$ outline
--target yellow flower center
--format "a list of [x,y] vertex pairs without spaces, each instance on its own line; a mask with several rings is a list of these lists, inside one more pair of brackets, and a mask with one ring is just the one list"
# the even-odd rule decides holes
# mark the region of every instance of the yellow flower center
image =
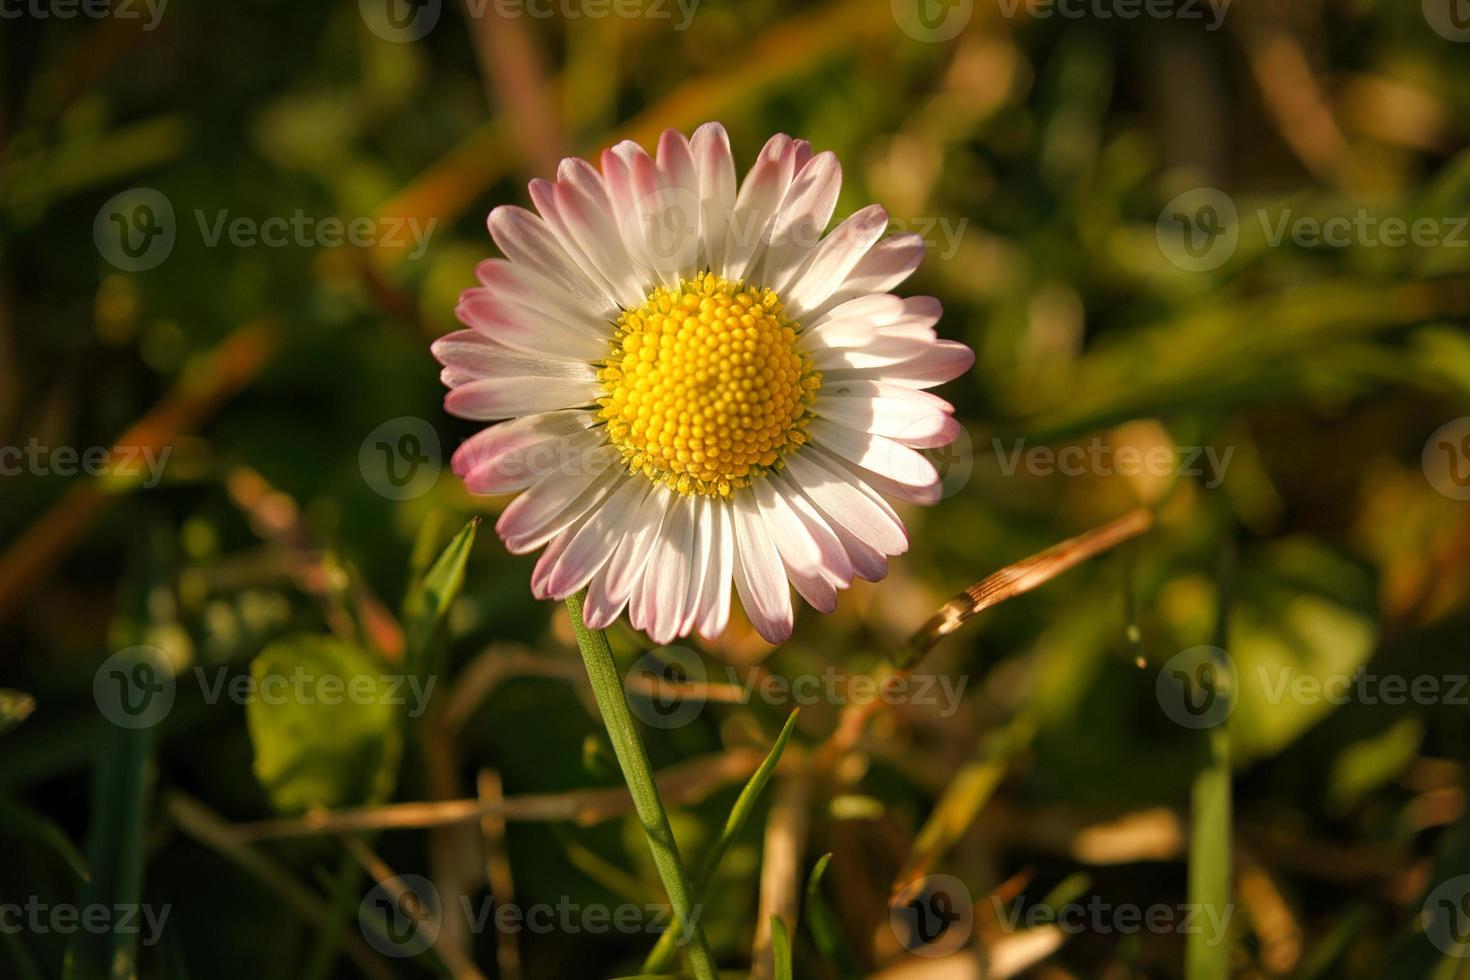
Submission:
[[675,288],[657,287],[641,306],[621,313],[606,366],[598,373],[605,394],[599,399],[609,438],[629,468],[682,493],[725,496],[775,465],[782,456],[804,442],[809,406],[821,382],[808,357],[796,349],[797,325],[788,320],[775,293],[703,273]]

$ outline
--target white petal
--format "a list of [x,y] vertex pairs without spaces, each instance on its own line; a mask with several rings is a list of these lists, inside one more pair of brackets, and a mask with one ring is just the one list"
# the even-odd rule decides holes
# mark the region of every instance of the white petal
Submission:
[[595,420],[594,413],[570,410],[527,416],[486,428],[463,443],[452,456],[452,468],[472,493],[488,494],[513,492],[527,487],[548,475],[586,464],[583,458],[589,451],[606,443],[603,433],[589,428]]
[[532,198],[567,252],[577,259],[589,276],[625,307],[641,303],[644,293],[610,212],[610,206],[601,176],[586,162],[569,158],[560,167],[561,178],[558,182],[533,181],[530,188]]
[[723,126],[714,122],[701,125],[691,137],[691,149],[696,166],[701,206],[701,235],[705,248],[705,262],[712,269],[723,269],[727,232],[736,197],[736,170],[728,136]]
[[800,269],[793,275],[785,292],[785,304],[789,315],[797,320],[815,311],[841,287],[861,259],[880,238],[888,224],[888,213],[879,205],[872,205],[855,213],[842,222],[814,249]]
[[925,246],[921,237],[913,232],[886,237],[872,246],[858,261],[837,289],[823,302],[807,312],[808,318],[813,318],[836,306],[863,295],[888,292],[908,278],[921,263],[925,253]]
[[762,281],[780,293],[786,289],[793,276],[806,258],[817,246],[833,214],[842,182],[842,170],[835,154],[825,151],[812,159],[809,164],[801,168],[779,209],[772,226],[769,246],[764,260]]
[[590,628],[605,628],[613,622],[627,604],[647,562],[652,545],[664,520],[673,492],[658,484],[643,501],[609,562],[592,580],[583,619]]
[[483,333],[472,330],[461,330],[442,336],[431,344],[431,353],[443,364],[470,378],[499,378],[525,376],[554,377],[576,380],[596,380],[596,369],[584,361],[529,354],[515,350],[493,340]]
[[675,495],[643,575],[641,589],[634,591],[642,625],[654,642],[661,645],[669,643],[679,635],[679,628],[684,619],[685,603],[688,597],[694,557],[695,501],[691,495]]
[[736,587],[747,615],[759,634],[770,643],[779,644],[789,638],[794,623],[788,582],[780,556],[768,535],[758,509],[753,493],[747,489],[735,492],[733,502],[733,519],[736,541],[734,575]]
[[942,399],[914,389],[871,381],[849,381],[825,382],[818,392],[811,409],[818,418],[827,419],[854,430],[884,436],[915,448],[929,448],[949,444],[958,434],[958,425],[949,415],[952,407]]
[[773,217],[791,182],[794,171],[796,151],[789,137],[779,133],[770,139],[740,187],[730,221],[722,272],[725,278],[733,280],[744,278],[752,262],[764,245]]
[[610,319],[616,316],[617,302],[606,288],[595,283],[565,251],[543,219],[524,209],[511,206],[500,206],[491,211],[487,223],[492,237],[503,253],[512,261],[526,266],[539,275],[556,283],[602,317]]
[[925,347],[917,354],[904,360],[867,366],[830,369],[824,372],[823,384],[859,380],[874,380],[919,389],[929,388],[946,382],[965,373],[975,363],[973,350],[955,341],[940,340]]
[[705,639],[713,640],[723,632],[729,621],[731,582],[733,573],[735,544],[733,525],[733,505],[727,501],[711,501],[712,530],[713,540],[709,566],[701,593],[700,608],[697,615],[697,630]]
[[592,328],[604,333],[606,321],[599,309],[589,307],[563,287],[526,266],[501,258],[482,260],[476,267],[476,276],[487,294],[501,305],[514,305],[535,314],[537,319],[548,319],[561,323]]
[[907,551],[907,536],[900,522],[882,507],[877,505],[860,489],[860,482],[839,470],[830,469],[817,453],[803,450],[792,453],[786,459],[786,466],[792,481],[829,520],[834,530],[844,529],[861,541],[889,556]]
[[921,490],[932,488],[937,492],[940,477],[933,464],[925,457],[911,449],[885,437],[860,432],[818,418],[813,422],[808,431],[816,444],[867,471],[872,472],[906,486]]
[[595,324],[590,321],[576,323],[559,320],[552,314],[508,301],[503,295],[485,288],[474,288],[463,292],[455,312],[461,323],[505,346],[537,356],[589,361],[607,357],[612,330],[609,324]]
[[599,471],[594,463],[584,468],[586,472],[569,476],[556,474],[545,477],[511,502],[497,521],[496,529],[511,554],[524,554],[541,547],[584,515],[606,495],[622,476],[617,468],[610,465],[612,454],[603,453],[600,458],[605,461]]
[[698,172],[689,141],[677,130],[666,129],[660,139],[656,157],[663,193],[663,211],[660,226],[666,229],[679,229],[688,236],[688,241],[671,257],[672,271],[679,279],[690,279],[698,270],[701,255],[700,236],[703,210]]
[[573,381],[544,377],[519,377],[515,378],[498,378],[469,382],[451,390],[445,397],[445,411],[459,417],[478,420],[504,419],[591,405],[602,391],[597,381]]
[[653,489],[653,485],[640,477],[628,477],[581,527],[570,541],[546,580],[546,593],[553,598],[562,599],[585,587],[611,558],[616,548],[630,528],[642,504]]
[[681,621],[676,635],[686,636],[691,632],[702,608],[705,583],[711,576],[711,563],[714,557],[714,540],[715,520],[712,509],[717,505],[711,497],[700,496],[695,499],[691,570]]
[[753,485],[761,518],[780,555],[788,577],[800,595],[819,612],[830,613],[836,608],[836,590],[826,575],[822,551],[802,521],[779,494],[770,479],[758,479]]

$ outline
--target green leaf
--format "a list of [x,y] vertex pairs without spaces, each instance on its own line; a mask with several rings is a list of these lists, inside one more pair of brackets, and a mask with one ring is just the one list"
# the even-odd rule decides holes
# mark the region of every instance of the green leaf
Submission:
[[32,696],[23,692],[7,689],[0,689],[0,735],[19,724],[35,710],[36,702]]
[[376,660],[332,636],[300,635],[273,643],[255,658],[251,670],[258,695],[247,705],[247,723],[255,755],[253,770],[277,809],[287,813],[381,801],[391,793],[402,748],[399,716],[405,694],[392,679],[383,676]]
[[820,887],[833,855],[829,852],[818,860],[808,880],[805,891],[805,921],[819,952],[842,980],[855,980],[862,975],[860,967],[843,932],[836,915]]
[[[792,735],[800,708],[792,711],[772,747],[740,793],[728,816],[718,838],[704,856],[691,884],[696,901],[702,899],[722,859],[746,823],[757,801],[774,771]],[[657,973],[668,965],[676,948],[677,930],[672,928],[664,932],[644,962],[642,967],[643,973]]]
[[[92,810],[87,849],[91,878],[83,889],[80,906],[135,907],[141,902],[144,862],[144,836],[155,773],[152,726],[134,729],[108,724],[103,727],[92,787]],[[78,930],[68,945],[63,964],[62,980],[131,980],[136,977],[137,932]]]
[[410,591],[404,607],[407,632],[407,662],[411,671],[420,676],[424,673],[428,647],[435,631],[463,586],[466,564],[481,520],[477,515],[454,538]]
[[698,920],[692,888],[655,781],[648,755],[634,722],[623,685],[604,633],[587,627],[582,613],[586,595],[585,589],[566,600],[571,623],[607,734],[617,757],[658,872],[672,907],[676,923],[690,923],[690,935],[684,951],[696,980],[713,980],[717,975],[713,956]]
[[[1202,759],[1192,787],[1188,877],[1188,897],[1191,910],[1206,922],[1227,922],[1231,904],[1232,827],[1231,726],[1220,724],[1204,733]],[[1228,980],[1230,973],[1230,951],[1227,935],[1218,935],[1208,928],[1189,933],[1186,942],[1186,980]],[[1219,650],[1229,649],[1230,583],[1233,569],[1233,552],[1227,552],[1221,571],[1214,647]],[[1216,676],[1228,676],[1228,669],[1222,665]]]
[[793,974],[792,965],[792,954],[789,934],[783,921],[778,915],[773,915],[770,920],[771,928],[772,950],[775,980],[791,980]]

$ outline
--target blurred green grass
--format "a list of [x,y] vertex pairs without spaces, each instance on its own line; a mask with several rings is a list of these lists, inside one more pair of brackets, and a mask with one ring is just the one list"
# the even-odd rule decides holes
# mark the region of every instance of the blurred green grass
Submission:
[[[99,715],[91,693],[98,664],[132,642],[159,646],[177,663],[248,675],[261,650],[291,635],[336,633],[388,664],[404,653],[398,609],[455,529],[505,502],[469,498],[446,471],[425,495],[398,502],[375,492],[359,458],[367,434],[396,417],[427,419],[446,456],[474,427],[444,415],[428,341],[453,327],[453,302],[490,248],[482,216],[545,173],[544,158],[720,118],[744,168],[772,131],[800,134],[844,161],[843,213],[874,200],[935,242],[908,290],[944,300],[942,332],[977,349],[975,371],[945,388],[973,448],[939,507],[907,513],[914,545],[879,586],[857,585],[829,618],[803,612],[793,641],[773,654],[743,625],[703,651],[713,674],[758,661],[777,674],[875,671],[948,596],[996,569],[1140,504],[1158,505],[1149,536],[981,616],[935,650],[924,669],[969,679],[962,709],[947,718],[915,705],[884,713],[831,780],[813,786],[805,863],[831,850],[823,887],[857,961],[874,973],[905,959],[887,925],[889,889],[954,773],[994,759],[996,733],[1027,729],[934,867],[964,880],[975,898],[977,929],[965,962],[1005,948],[991,897],[1019,895],[1032,905],[1083,869],[1092,892],[1114,903],[1184,903],[1188,877],[1176,836],[1198,764],[1198,743],[1160,711],[1154,678],[1165,661],[1213,636],[1218,555],[1236,547],[1231,652],[1241,673],[1463,675],[1470,586],[1470,512],[1426,480],[1420,451],[1441,424],[1470,413],[1470,256],[1465,248],[1273,246],[1266,232],[1283,214],[1461,218],[1470,210],[1470,61],[1410,3],[1237,0],[1217,33],[1184,21],[1011,16],[978,0],[965,32],[940,44],[905,35],[884,3],[704,0],[684,32],[657,18],[473,20],[451,6],[421,42],[392,44],[367,30],[356,4],[259,3],[169,7],[154,32],[127,21],[20,17],[0,29],[0,445],[111,446],[142,421],[172,452],[159,487],[30,473],[2,478],[0,686],[33,696],[36,711],[0,736],[5,848],[0,901],[85,902],[91,888],[132,886],[89,853],[90,883],[73,870],[126,759],[155,774],[134,783],[141,900],[174,907],[160,945],[139,950],[141,976],[269,976],[432,975],[434,960],[388,960],[358,945],[357,903],[368,884],[332,837],[260,845],[271,864],[321,905],[315,921],[181,823],[170,794],[186,794],[232,823],[273,817],[243,709],[185,685],[142,762]],[[1234,976],[1452,976],[1457,964],[1420,935],[1419,906],[1434,884],[1467,872],[1465,705],[1274,703],[1248,683],[1231,718],[1237,908],[1227,949]],[[581,762],[600,725],[573,684],[516,672],[471,705],[451,741],[410,733],[394,801],[474,797],[479,770],[495,769],[510,797],[618,785]],[[460,689],[491,647],[568,662],[572,640],[558,608],[528,596],[530,565],[482,533],[433,647],[441,699]],[[505,845],[519,903],[660,901],[636,823],[510,822]],[[199,218],[292,216],[408,216],[437,221],[422,258],[392,249],[209,246]],[[1005,472],[1008,447],[1088,444],[1233,449],[1225,480]],[[129,187],[157,188],[174,207],[178,241],[161,266],[130,274],[97,251],[93,224],[108,198]],[[1180,269],[1159,249],[1155,220],[1179,192],[1219,186],[1239,209],[1240,246],[1210,271]],[[1071,934],[1032,976],[1184,976],[1182,935]],[[709,706],[691,726],[645,733],[656,769],[727,750],[769,748],[787,705]],[[722,863],[705,925],[724,964],[746,963],[755,929],[762,833],[747,832]],[[525,977],[632,974],[652,943],[646,936],[524,934],[518,949]],[[397,872],[478,877],[478,834],[393,830],[371,842]],[[28,932],[0,944],[4,972],[60,976],[67,936]],[[709,844],[736,795],[735,782],[673,815],[686,858]],[[837,705],[804,707],[793,747],[813,751],[835,730]],[[801,923],[791,931],[797,977],[836,976]],[[496,936],[478,935],[468,947],[486,975],[498,975]],[[1145,815],[1140,843],[1086,833]],[[614,652],[631,664],[647,643],[619,628]]]

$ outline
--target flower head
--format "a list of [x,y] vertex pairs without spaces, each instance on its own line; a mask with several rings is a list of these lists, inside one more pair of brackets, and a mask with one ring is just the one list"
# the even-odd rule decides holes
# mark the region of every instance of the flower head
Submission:
[[560,599],[586,587],[585,619],[593,629],[608,626],[623,610],[659,644],[690,633],[717,636],[728,622],[732,582],[753,625],[771,643],[787,639],[794,619],[788,584],[818,610],[829,611],[854,576],[877,581],[908,544],[902,521],[884,497],[927,504],[939,499],[940,475],[918,450],[946,445],[960,432],[950,405],[925,390],[964,373],[974,361],[968,347],[936,337],[939,302],[890,294],[920,263],[924,246],[916,234],[885,236],[888,214],[876,204],[858,211],[823,236],[835,207],[842,174],[835,156],[782,134],[772,137],[739,187],[724,127],[711,122],[686,138],[666,130],[653,157],[630,141],[603,152],[601,172],[578,158],[563,160],[556,181],[533,180],[529,191],[539,214],[509,206],[491,211],[488,229],[506,258],[486,260],[456,310],[464,329],[434,343],[452,415],[499,421],[466,441],[454,455],[453,467],[473,493],[520,493],[498,520],[497,531],[513,553],[544,549],[531,579],[536,596]]

